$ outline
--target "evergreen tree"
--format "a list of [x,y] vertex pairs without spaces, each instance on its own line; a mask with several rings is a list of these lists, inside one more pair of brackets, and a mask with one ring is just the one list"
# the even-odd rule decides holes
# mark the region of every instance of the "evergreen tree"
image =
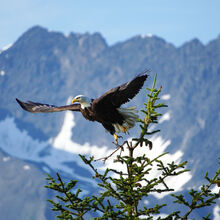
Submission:
[[[158,203],[151,207],[144,205],[140,205],[141,201],[153,193],[161,193],[173,191],[175,190],[166,184],[166,179],[172,176],[175,182],[175,177],[188,171],[186,168],[187,161],[177,164],[172,161],[166,164],[162,161],[162,157],[168,153],[164,153],[152,159],[151,159],[144,154],[140,156],[134,156],[134,152],[139,148],[148,146],[151,150],[153,144],[149,139],[150,135],[155,134],[161,130],[149,131],[149,125],[158,123],[158,118],[162,114],[157,112],[159,108],[168,107],[162,103],[158,103],[160,94],[162,87],[157,90],[155,86],[156,80],[156,75],[151,89],[147,88],[147,100],[142,111],[144,114],[144,119],[139,119],[140,127],[140,132],[139,137],[133,138],[131,142],[126,141],[120,145],[115,143],[117,149],[105,158],[101,158],[104,162],[117,152],[122,151],[127,148],[128,155],[123,156],[119,154],[114,162],[120,166],[124,165],[127,169],[124,171],[108,168],[104,172],[100,172],[95,166],[96,161],[94,157],[86,158],[85,156],[79,155],[85,164],[90,167],[94,174],[93,178],[97,180],[97,193],[87,196],[81,196],[82,189],[76,188],[77,180],[72,180],[66,184],[57,172],[57,179],[52,178],[48,173],[48,185],[44,186],[58,193],[56,201],[48,200],[53,206],[52,210],[58,212],[57,219],[85,219],[88,213],[96,219],[126,219],[130,220],[143,219],[152,219],[156,214],[160,214],[162,208],[167,205]],[[178,203],[183,206],[187,207],[186,213],[181,213],[179,210],[168,213],[166,217],[157,217],[157,219],[187,219],[194,210],[203,207],[212,205],[220,196],[220,192],[214,194],[210,189],[212,185],[220,185],[220,167],[212,178],[208,177],[208,173],[204,174],[207,181],[199,190],[191,189],[188,193],[191,198],[185,198],[183,194],[170,194],[175,198],[174,203]],[[157,177],[151,177],[152,169],[155,164],[159,173]],[[210,214],[202,219],[210,219]]]

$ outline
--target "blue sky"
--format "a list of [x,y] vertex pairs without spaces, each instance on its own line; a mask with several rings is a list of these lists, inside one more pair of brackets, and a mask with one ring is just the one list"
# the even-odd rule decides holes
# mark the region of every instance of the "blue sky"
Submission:
[[119,41],[123,41],[133,36],[140,34],[152,34],[161,37],[177,46],[181,45],[185,42],[198,37],[204,44],[217,37],[220,33],[220,0],[135,0],[70,0],[0,0],[0,48],[12,43],[29,28],[35,25],[40,25],[49,29],[62,32],[66,34],[70,32],[76,32],[83,33],[88,32],[92,33],[96,32],[100,32],[110,45]]

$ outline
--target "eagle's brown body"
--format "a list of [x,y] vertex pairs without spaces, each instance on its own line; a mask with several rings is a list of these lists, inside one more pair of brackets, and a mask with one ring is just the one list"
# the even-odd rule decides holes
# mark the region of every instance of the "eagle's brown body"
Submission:
[[123,122],[125,119],[122,114],[120,114],[118,110],[115,108],[113,108],[109,107],[108,109],[104,109],[96,110],[96,106],[92,101],[91,106],[84,109],[81,108],[80,111],[84,117],[85,118],[88,120],[92,121],[96,121],[102,124],[104,128],[110,132],[112,134],[116,133],[115,132],[115,130],[113,124],[117,123],[121,125],[123,124]]

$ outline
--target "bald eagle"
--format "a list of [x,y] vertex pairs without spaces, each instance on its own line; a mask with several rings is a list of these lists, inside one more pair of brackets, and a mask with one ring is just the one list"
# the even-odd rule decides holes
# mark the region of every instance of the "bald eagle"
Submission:
[[[92,121],[96,121],[102,124],[104,128],[114,136],[116,143],[118,143],[118,137],[116,133],[120,133],[121,132],[126,133],[130,128],[134,127],[136,122],[138,118],[137,111],[136,107],[121,108],[120,106],[125,103],[129,101],[139,92],[148,76],[145,71],[144,73],[140,74],[130,81],[126,83],[112,89],[108,91],[98,98],[96,99],[92,99],[83,95],[79,95],[73,98],[71,105],[67,105],[58,107],[53,105],[44,104],[30,101],[23,102],[16,98],[16,100],[24,110],[34,113],[43,113],[56,112],[68,110],[81,112],[84,117],[88,120]],[[72,104],[77,102],[78,104]]]

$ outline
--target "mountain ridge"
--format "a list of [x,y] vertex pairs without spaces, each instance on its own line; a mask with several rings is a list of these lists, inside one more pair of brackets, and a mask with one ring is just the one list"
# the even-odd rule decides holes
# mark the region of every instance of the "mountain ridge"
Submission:
[[[186,185],[200,187],[202,182],[204,171],[209,170],[212,174],[216,168],[220,142],[220,131],[218,127],[220,120],[220,105],[218,101],[220,92],[220,37],[211,41],[204,46],[197,38],[177,47],[157,36],[147,37],[135,36],[125,41],[109,46],[100,33],[88,34],[71,33],[67,36],[59,32],[52,32],[39,26],[35,26],[26,32],[10,47],[0,53],[0,72],[4,70],[4,74],[0,76],[0,89],[1,97],[0,110],[1,122],[8,116],[13,117],[19,129],[27,132],[31,137],[40,141],[44,141],[57,136],[64,121],[65,113],[43,114],[32,114],[22,111],[15,101],[16,97],[22,100],[29,100],[58,105],[64,105],[70,96],[74,96],[83,93],[92,97],[97,97],[109,89],[126,82],[145,69],[152,69],[150,76],[141,91],[128,105],[136,105],[141,109],[145,98],[145,87],[150,87],[155,73],[158,73],[157,86],[163,85],[162,94],[169,94],[170,99],[163,101],[170,107],[161,113],[169,112],[170,118],[167,122],[157,125],[161,130],[160,136],[167,140],[172,140],[167,150],[172,153],[180,149],[184,154],[182,159],[187,161],[194,174],[194,179]],[[73,130],[71,139],[81,145],[87,143],[98,147],[111,146],[112,139],[111,135],[105,133],[103,129],[99,124],[85,121],[80,114],[74,114],[74,121],[78,128]],[[131,130],[131,136],[135,135],[138,131],[138,126]]]

